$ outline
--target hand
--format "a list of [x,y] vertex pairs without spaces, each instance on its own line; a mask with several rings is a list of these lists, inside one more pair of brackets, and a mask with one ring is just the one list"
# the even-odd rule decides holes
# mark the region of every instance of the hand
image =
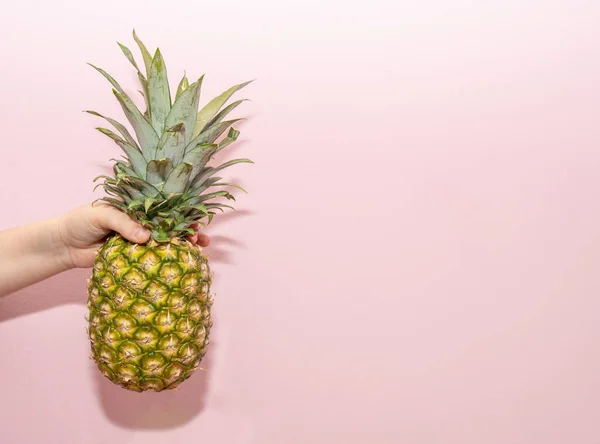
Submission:
[[[65,258],[67,268],[90,268],[93,264],[97,250],[101,247],[104,237],[114,230],[130,241],[137,243],[143,243],[149,240],[150,232],[126,214],[103,202],[98,202],[93,205],[89,204],[75,209],[63,215],[58,222],[58,232],[59,238],[66,250]],[[187,238],[192,242],[206,248],[211,241],[207,235],[198,231],[198,223],[191,226],[196,232]]]

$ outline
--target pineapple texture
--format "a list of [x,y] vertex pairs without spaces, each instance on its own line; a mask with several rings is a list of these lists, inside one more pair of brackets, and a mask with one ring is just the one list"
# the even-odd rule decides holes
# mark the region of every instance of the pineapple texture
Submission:
[[175,239],[167,243],[150,242],[144,245],[130,243],[118,235],[113,235],[101,248],[96,258],[89,287],[88,298],[89,319],[88,332],[91,343],[92,357],[102,374],[116,384],[133,391],[160,391],[177,387],[180,383],[189,378],[198,367],[207,349],[212,322],[210,310],[213,302],[210,292],[211,276],[207,258],[199,247],[185,240]]

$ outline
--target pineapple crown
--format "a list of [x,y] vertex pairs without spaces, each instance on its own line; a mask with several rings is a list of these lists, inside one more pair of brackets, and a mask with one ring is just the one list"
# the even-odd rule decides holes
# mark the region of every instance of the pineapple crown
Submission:
[[[108,196],[99,198],[129,215],[151,231],[153,240],[161,242],[193,233],[192,225],[198,223],[204,227],[211,222],[216,210],[233,207],[213,200],[220,198],[235,199],[227,190],[213,191],[217,187],[233,187],[245,191],[236,184],[221,182],[222,178],[214,176],[221,170],[237,163],[254,163],[246,158],[233,159],[217,166],[207,166],[214,155],[235,141],[240,134],[232,125],[242,119],[224,120],[227,115],[246,99],[238,100],[222,108],[233,94],[253,81],[235,85],[210,101],[198,111],[203,75],[190,85],[185,73],[179,84],[172,101],[165,63],[158,48],[153,57],[133,30],[133,37],[140,50],[144,62],[145,74],[140,69],[131,51],[119,42],[122,52],[136,70],[141,84],[146,110],[142,113],[117,82],[105,71],[90,64],[113,85],[113,92],[135,134],[135,139],[124,125],[95,111],[85,111],[112,124],[119,134],[102,127],[95,128],[113,140],[125,152],[122,160],[114,160],[113,177],[102,175],[93,180],[104,179],[101,184]],[[227,135],[219,141],[216,140],[226,131]]]

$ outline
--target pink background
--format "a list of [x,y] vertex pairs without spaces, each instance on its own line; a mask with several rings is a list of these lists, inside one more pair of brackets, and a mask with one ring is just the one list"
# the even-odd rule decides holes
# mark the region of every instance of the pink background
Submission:
[[249,156],[257,165],[231,167],[226,177],[238,180],[251,194],[238,194],[238,212],[217,218],[207,232],[214,238],[210,252],[216,277],[215,329],[204,372],[173,393],[141,395],[124,391],[104,380],[89,361],[85,326],[85,270],[69,272],[0,300],[1,443],[28,443],[401,444],[590,444],[600,442],[600,129],[600,2],[589,0],[449,0],[344,2],[267,0],[212,2],[105,1],[101,2],[22,0],[3,4],[0,22],[1,229],[53,215],[95,198],[92,181],[119,149],[92,128],[99,122],[80,111],[90,108],[123,119],[108,85],[86,62],[101,65],[134,93],[136,80],[116,41],[132,46],[131,30],[134,26],[150,48],[161,47],[174,83],[185,70],[193,77],[206,73],[202,103],[233,84],[255,77],[259,80],[235,97],[252,99],[236,113],[251,116],[241,127],[241,141],[225,157]]

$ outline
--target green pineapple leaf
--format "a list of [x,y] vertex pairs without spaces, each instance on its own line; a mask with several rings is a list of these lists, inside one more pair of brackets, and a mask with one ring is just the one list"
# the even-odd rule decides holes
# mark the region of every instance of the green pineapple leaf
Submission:
[[232,210],[235,210],[235,208],[229,205],[228,205],[221,203],[207,203],[206,206],[207,209],[213,209],[211,208],[218,209],[222,212],[224,212],[223,208],[228,208]]
[[115,162],[114,169],[115,175],[119,178],[123,176],[135,176],[136,174],[129,166],[122,162],[118,161]]
[[105,183],[116,183],[113,177],[108,176],[104,175],[100,175],[98,176],[97,176],[91,181],[95,182],[100,179],[105,179]]
[[144,156],[149,159],[152,159],[158,143],[158,136],[156,132],[148,122],[128,96],[121,94],[114,90],[113,91],[114,95],[116,96],[128,120],[132,126],[136,134],[138,140],[144,152]]
[[237,122],[244,119],[236,119],[218,123],[202,132],[190,142],[187,147],[186,152],[196,146],[200,144],[211,144],[232,125]]
[[155,202],[157,202],[156,200],[148,197],[147,196],[144,200],[144,210],[147,214],[148,213],[150,209]]
[[131,51],[124,45],[119,42],[117,42],[122,51],[125,56],[138,72],[141,76],[141,72],[139,68]]
[[224,197],[230,200],[235,200],[235,197],[228,192],[226,191],[218,191],[216,192],[210,193],[202,195],[199,196],[199,198],[198,202],[205,202],[205,201],[219,197]]
[[125,141],[124,140],[116,141],[116,142],[121,148],[125,153],[130,162],[134,172],[137,176],[142,177],[146,177],[147,162],[140,150],[132,146]]
[[138,77],[140,82],[142,86],[142,91],[139,91],[144,99],[145,104],[146,108],[145,112],[143,114],[144,118],[149,122],[150,122],[149,114],[150,110],[149,98],[148,89],[148,82],[146,78],[139,72],[138,73]]
[[170,158],[163,158],[161,159],[156,159],[152,160],[148,163],[147,170],[147,181],[152,184],[155,185],[159,184],[165,181],[173,169],[173,164]]
[[217,172],[235,164],[242,163],[249,163],[253,164],[254,162],[252,160],[244,158],[240,158],[238,159],[234,159],[229,161],[222,164],[217,167],[212,167],[206,168],[202,171],[193,179],[193,183],[203,183],[211,176]]
[[218,145],[214,144],[199,144],[193,149],[187,152],[182,160],[185,162],[191,163],[193,166],[191,177],[194,177],[206,164],[210,159],[212,155],[217,151]]
[[144,205],[142,201],[136,200],[132,200],[127,206],[128,209],[131,210],[142,210]]
[[171,159],[174,165],[180,164],[183,157],[183,152],[185,148],[184,140],[185,138],[185,130],[184,123],[180,123],[172,127],[167,129],[163,134],[159,141],[154,158],[163,158],[167,157]]
[[202,192],[209,188],[214,183],[218,182],[222,178],[210,178],[202,184],[196,184],[187,190],[185,199],[180,203],[183,205],[194,205],[200,203],[199,196]]
[[206,124],[205,128],[208,128],[220,122],[232,111],[242,103],[248,100],[249,99],[243,99],[232,103],[219,112],[217,115]]
[[102,69],[97,67],[94,65],[90,63],[88,63],[88,64],[102,74],[111,84],[120,94],[125,95],[127,94],[125,92],[115,79]]
[[135,30],[133,30],[133,37],[137,44],[141,52],[146,70],[146,74],[148,75],[152,62],[152,58],[149,52],[146,47],[136,34]]
[[107,202],[113,206],[125,212],[127,211],[127,206],[121,201],[117,199],[109,197],[103,197],[101,198],[97,199],[92,203],[94,203],[98,201],[105,201]]
[[100,184],[98,185],[103,186],[104,189],[107,194],[117,197],[121,199],[125,200],[128,196],[127,192],[123,189],[122,188],[105,183],[106,184]]
[[195,123],[195,116],[197,112],[199,104],[200,90],[204,76],[201,76],[197,81],[185,88],[185,89],[176,99],[166,119],[165,127],[169,128],[172,127],[179,123],[184,123],[185,129],[185,132],[184,142],[187,147],[192,137],[192,134]]
[[177,100],[182,93],[189,87],[189,82],[185,73],[184,71],[184,74],[179,84],[178,85],[176,92],[176,96],[175,100]]
[[89,110],[86,110],[85,112],[98,117],[102,118],[112,124],[121,134],[126,141],[133,146],[139,149],[139,147],[135,139],[131,135],[125,126],[113,119],[108,117],[104,116],[97,112]]
[[207,214],[207,209],[205,205],[203,204],[195,204],[193,205],[188,205],[181,207],[182,211],[188,212],[189,211],[194,210],[201,213],[206,214]]
[[161,192],[155,187],[153,185],[138,177],[133,176],[129,176],[122,179],[121,180],[122,183],[128,184],[134,187],[143,193],[145,197],[158,198],[161,196]]
[[253,80],[233,86],[218,96],[214,98],[201,109],[198,114],[196,120],[196,124],[193,136],[192,137],[194,138],[203,131],[208,122],[210,122],[217,114],[221,108],[234,93],[253,82]]
[[234,128],[230,128],[227,136],[220,142],[219,141],[218,147],[216,152],[218,152],[225,148],[231,144],[236,141],[239,136],[240,132],[236,129]]
[[161,52],[157,49],[148,74],[148,96],[150,107],[149,106],[151,124],[158,135],[164,131],[166,118],[171,108],[171,99],[169,86],[166,67]]
[[145,197],[144,194],[140,191],[135,188],[135,187],[125,184],[120,184],[119,187],[127,192],[131,199],[144,201]]
[[167,195],[173,193],[182,193],[185,189],[189,180],[190,175],[192,170],[192,165],[188,163],[180,163],[171,172],[167,178],[163,187],[162,192]]
[[134,147],[110,130],[102,127],[98,127],[97,130],[109,137],[119,145],[125,153],[131,164],[136,174],[142,177],[145,177],[146,171],[146,161],[140,150]]
[[230,187],[238,189],[243,192],[247,194],[247,191],[243,188],[240,186],[236,184],[223,182],[217,182],[212,185],[213,187],[222,186]]
[[116,142],[117,141],[124,141],[122,138],[112,131],[106,128],[100,127],[96,127],[95,129],[107,136]]

